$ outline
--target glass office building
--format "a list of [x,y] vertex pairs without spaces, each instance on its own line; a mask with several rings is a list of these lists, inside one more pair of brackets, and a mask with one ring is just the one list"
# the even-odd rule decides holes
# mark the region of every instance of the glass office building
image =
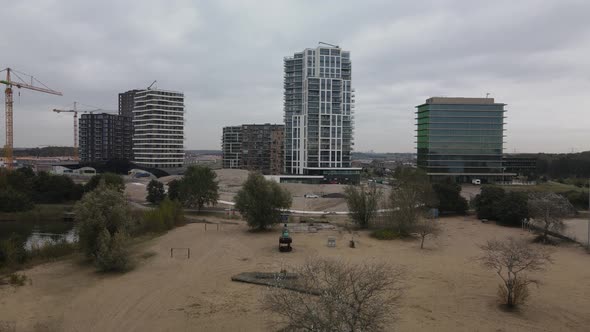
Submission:
[[479,179],[485,182],[499,181],[512,175],[505,172],[502,160],[503,154],[505,110],[505,104],[495,102],[493,98],[458,98],[434,97],[426,100],[424,104],[416,106],[417,134],[417,164],[432,177],[452,177],[459,182],[470,182],[474,179]]

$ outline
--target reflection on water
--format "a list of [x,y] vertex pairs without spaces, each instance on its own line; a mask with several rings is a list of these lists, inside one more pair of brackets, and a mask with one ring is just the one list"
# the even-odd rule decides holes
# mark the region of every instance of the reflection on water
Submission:
[[70,229],[67,233],[60,234],[56,233],[50,233],[44,232],[39,228],[34,228],[32,232],[28,237],[25,243],[25,249],[29,250],[34,247],[41,247],[47,244],[51,243],[55,243],[63,241],[70,243],[77,242],[78,238],[74,228]]
[[60,241],[64,241],[71,243],[77,241],[78,239],[73,223],[58,221],[39,223],[34,223],[10,221],[11,222],[0,222],[0,241],[8,238],[14,233],[18,234],[25,240],[24,247],[29,250],[33,247],[39,247],[51,243],[55,243]]

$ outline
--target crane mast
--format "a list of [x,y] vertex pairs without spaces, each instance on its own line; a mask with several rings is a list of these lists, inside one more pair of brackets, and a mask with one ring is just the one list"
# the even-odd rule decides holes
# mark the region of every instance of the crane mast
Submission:
[[78,113],[88,113],[101,112],[106,113],[115,112],[117,111],[107,111],[99,108],[91,110],[78,110],[77,106],[79,102],[73,102],[73,109],[53,109],[53,112],[58,113],[74,113],[73,119],[74,121],[74,136],[73,134],[74,140],[74,159],[79,162],[79,140],[78,135],[79,137],[78,124]]
[[[5,118],[6,124],[5,126],[6,130],[6,137],[4,151],[5,155],[6,167],[10,169],[12,168],[13,158],[13,96],[12,89],[11,85],[7,85],[5,91],[5,110],[6,114]],[[10,74],[10,69],[7,69],[7,81],[11,81]]]
[[[6,80],[0,80],[1,83],[6,85],[5,94],[6,129],[6,142],[4,150],[5,154],[6,166],[10,170],[13,166],[13,139],[14,135],[13,128],[13,94],[12,87],[22,88],[45,93],[62,96],[61,92],[47,88],[47,87],[44,88],[33,85],[34,77],[31,76],[31,84],[24,83],[24,81],[17,73],[17,72],[10,68],[5,69],[0,71],[6,71]],[[22,82],[12,80],[11,74],[19,78]],[[22,73],[20,74],[27,75]]]

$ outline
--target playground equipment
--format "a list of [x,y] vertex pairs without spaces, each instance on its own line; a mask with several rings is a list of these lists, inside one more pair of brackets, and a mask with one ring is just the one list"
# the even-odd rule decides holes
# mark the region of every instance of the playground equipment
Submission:
[[291,242],[292,244],[292,239],[290,236],[289,231],[287,227],[287,224],[284,224],[284,227],[281,235],[279,239],[279,251],[282,252],[288,252],[292,251]]

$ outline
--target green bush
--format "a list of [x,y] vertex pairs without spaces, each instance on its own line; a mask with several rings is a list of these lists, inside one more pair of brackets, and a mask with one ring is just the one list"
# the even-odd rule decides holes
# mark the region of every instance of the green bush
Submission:
[[84,192],[90,192],[97,188],[103,179],[106,186],[111,187],[120,192],[123,192],[125,188],[124,180],[120,175],[112,173],[106,173],[102,174],[98,174],[94,176],[88,181],[84,187]]
[[235,207],[246,220],[249,226],[258,230],[263,230],[281,221],[282,210],[287,209],[291,206],[292,202],[291,193],[282,187],[276,182],[270,180],[266,180],[263,175],[259,173],[251,172],[234,199],[236,204]]
[[129,258],[129,254],[127,250],[127,237],[124,232],[116,232],[112,237],[106,228],[104,228],[98,237],[98,251],[96,257],[95,263],[98,269],[105,272],[112,271],[124,271],[128,269],[130,261]]
[[180,226],[185,224],[185,219],[182,205],[177,201],[172,201],[166,197],[157,208],[145,212],[142,217],[138,222],[135,230],[135,234],[148,233],[150,232],[157,233],[172,229],[176,226]]
[[372,232],[371,235],[373,237],[380,240],[392,240],[400,238],[401,236],[398,232],[392,229],[380,229]]
[[573,191],[569,191],[562,194],[563,195],[568,199],[568,200],[575,208],[584,210],[588,209],[588,208],[589,200],[588,202],[589,196],[588,198],[589,193],[587,191],[585,192]]
[[461,196],[461,187],[459,184],[450,182],[434,183],[433,185],[433,189],[437,197],[439,204],[438,208],[441,213],[446,213],[450,212],[460,214],[465,214],[468,208],[468,203],[466,199]]
[[25,239],[17,233],[13,233],[9,238],[1,242],[0,243],[0,264],[11,266],[22,264],[28,260],[29,256],[25,248],[24,249]]
[[499,201],[494,205],[495,215],[499,223],[508,226],[521,226],[522,219],[528,218],[528,209],[527,205],[528,197],[527,193],[521,192],[509,192]]
[[498,220],[497,209],[496,211],[497,203],[500,202],[505,196],[505,192],[503,188],[491,185],[486,185],[481,188],[481,193],[477,195],[474,200],[474,203],[478,219]]
[[126,235],[132,225],[132,217],[124,195],[114,187],[106,185],[102,180],[96,189],[86,194],[75,206],[75,211],[80,248],[89,259],[93,260],[99,269],[104,271],[119,270],[124,270],[128,261],[125,256]]
[[74,243],[69,243],[64,240],[53,243],[48,243],[41,246],[37,246],[33,245],[30,251],[30,256],[33,258],[49,259],[58,258],[69,255],[73,253],[77,250],[77,245]]
[[26,193],[20,192],[9,187],[5,189],[0,189],[0,212],[14,212],[25,211],[33,209],[34,207],[30,197]]
[[9,283],[14,286],[24,286],[27,280],[27,276],[23,274],[13,273],[9,275]]
[[146,198],[147,201],[153,204],[159,204],[166,196],[163,183],[160,182],[156,180],[151,180],[147,186],[147,190],[148,194]]

